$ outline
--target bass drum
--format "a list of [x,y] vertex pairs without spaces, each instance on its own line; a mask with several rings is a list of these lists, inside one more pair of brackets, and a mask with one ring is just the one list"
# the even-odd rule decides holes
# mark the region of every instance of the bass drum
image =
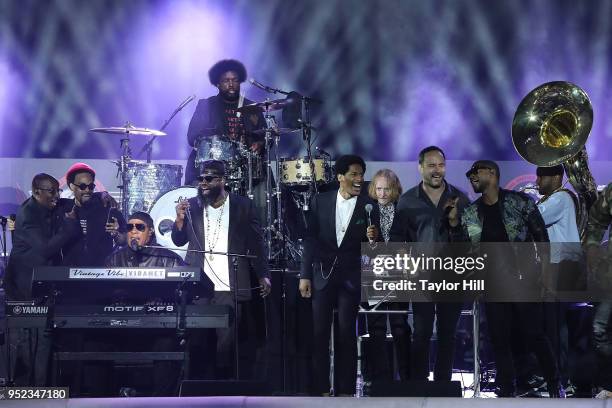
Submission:
[[[174,248],[178,247],[173,242],[171,238],[172,228],[176,218],[176,206],[180,200],[192,198],[197,196],[197,188],[193,187],[181,187],[176,189],[169,191],[161,196],[154,204],[151,209],[150,214],[154,222],[154,226],[155,236],[158,244],[170,248]],[[183,250],[174,250],[178,255],[185,259],[187,252]],[[187,245],[181,247],[181,249],[187,249]]]

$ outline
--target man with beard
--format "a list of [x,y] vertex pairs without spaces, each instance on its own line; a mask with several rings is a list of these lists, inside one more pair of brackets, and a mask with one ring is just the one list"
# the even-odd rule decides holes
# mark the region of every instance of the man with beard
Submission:
[[98,193],[94,193],[95,187],[95,170],[85,163],[76,163],[67,170],[66,181],[68,186],[74,194],[74,200],[60,199],[59,206],[67,212],[74,209],[81,228],[81,233],[69,241],[62,250],[63,254],[62,264],[68,266],[103,266],[106,259],[112,252],[115,243],[120,245],[125,243],[125,221],[122,214],[116,209],[104,202],[102,196]]
[[[19,208],[16,215],[16,227],[13,238],[13,245],[4,282],[7,300],[30,300],[33,269],[40,266],[58,266],[61,262],[61,248],[80,232],[75,212],[62,213],[56,209],[60,193],[58,180],[47,174],[41,172],[32,179],[32,195]],[[12,359],[9,369],[14,371],[14,384],[18,386],[45,386],[50,349],[50,339],[44,333],[44,329],[12,330],[9,337]]]
[[[186,261],[190,266],[200,266],[215,285],[215,293],[211,303],[228,305],[234,310],[234,296],[238,297],[238,310],[234,312],[238,323],[248,325],[254,320],[247,315],[251,312],[249,305],[253,289],[259,289],[260,296],[265,297],[271,292],[271,286],[264,248],[263,236],[255,208],[251,200],[225,191],[225,181],[226,169],[223,161],[211,160],[203,163],[202,173],[198,178],[198,196],[178,203],[176,207],[177,217],[172,229],[172,240],[178,247],[189,243],[188,249],[194,250],[253,255],[254,259],[239,257],[231,259],[224,255],[209,253],[187,252]],[[234,346],[234,325],[230,323],[230,328],[217,330],[217,353],[206,350],[194,350],[193,361],[202,363],[212,360],[211,356],[216,357],[217,377],[226,377],[233,372]],[[254,346],[251,332],[245,337],[238,336],[239,343],[243,343],[240,349],[240,360],[253,357],[254,351],[246,349]],[[250,366],[243,370],[245,364],[240,364],[243,378],[251,378]],[[256,275],[260,286],[254,288],[251,283],[251,271]],[[247,331],[252,332],[254,327],[249,327]]]
[[[402,195],[397,206],[397,214],[390,232],[390,240],[394,242],[449,242],[449,236],[445,211],[451,202],[458,205],[459,213],[469,204],[469,200],[463,192],[445,180],[446,169],[444,152],[438,146],[428,146],[419,153],[419,163],[418,168],[423,181]],[[411,357],[411,380],[426,381],[429,375],[429,355],[430,343],[433,332],[434,317],[436,316],[437,342],[436,362],[434,368],[434,381],[451,381],[454,357],[456,328],[461,311],[462,304],[449,302],[412,302],[414,325],[413,341]]]
[[[529,278],[531,271],[521,270],[522,265],[518,261],[520,255],[528,263],[535,263],[535,257],[531,257],[527,254],[516,254],[514,246],[499,243],[530,242],[548,242],[549,240],[544,221],[533,200],[526,194],[499,188],[500,170],[496,163],[489,160],[477,160],[466,173],[475,192],[483,195],[465,209],[462,216],[458,216],[457,206],[451,207],[448,215],[452,241],[468,241],[482,249],[481,243],[496,243],[487,247],[490,260],[492,253],[498,252],[496,259],[503,260],[488,269],[487,285],[505,282],[508,287],[516,286],[520,274]],[[493,346],[497,370],[496,375],[497,395],[501,397],[516,397],[516,376],[511,341],[513,324],[518,326],[528,345],[535,353],[544,373],[548,386],[548,391],[551,398],[561,398],[565,396],[561,386],[556,361],[551,348],[550,342],[543,329],[543,307],[541,303],[515,303],[489,302],[485,305],[490,338]]]
[[220,136],[234,142],[240,142],[244,144],[254,152],[261,153],[264,142],[262,135],[256,136],[251,132],[265,127],[265,121],[261,113],[244,113],[238,112],[238,108],[254,102],[245,98],[240,92],[241,85],[247,78],[246,68],[240,61],[231,60],[221,60],[211,67],[208,73],[210,83],[218,89],[218,94],[209,98],[199,100],[188,128],[188,142],[194,149],[189,156],[185,173],[185,184],[193,184],[197,182],[196,178],[199,174],[200,169],[196,169],[195,161],[197,145],[201,139],[206,140],[214,135]]
[[353,395],[356,388],[356,320],[361,292],[361,244],[369,239],[376,240],[377,232],[374,226],[368,227],[368,217],[364,206],[373,201],[366,195],[359,195],[364,182],[365,162],[360,156],[346,155],[339,157],[334,166],[340,186],[338,190],[321,193],[315,196],[308,216],[299,286],[301,297],[312,298],[314,325],[313,366],[313,391],[315,395],[327,395],[330,389],[329,378],[329,346],[334,306],[338,311],[338,344],[343,345],[337,349],[335,389],[337,395]]
[[[559,291],[586,290],[586,274],[581,261],[583,257],[579,233],[576,221],[577,207],[577,199],[573,192],[563,188],[564,167],[560,165],[551,167],[538,167],[536,171],[537,177],[536,182],[539,192],[543,197],[537,205],[545,223],[551,244],[550,263],[546,266],[545,283],[553,293]],[[562,383],[566,391],[567,396],[574,391],[570,383],[568,359],[569,347],[567,315],[570,303],[564,302],[548,302],[544,304],[546,316],[545,326],[554,351],[558,359],[558,365]]]

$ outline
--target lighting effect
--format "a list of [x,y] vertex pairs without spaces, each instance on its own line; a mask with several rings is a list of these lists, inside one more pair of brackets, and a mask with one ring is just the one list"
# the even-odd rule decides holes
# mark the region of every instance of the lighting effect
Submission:
[[[551,9],[548,1],[528,0],[522,2],[373,0],[357,2],[351,0],[294,2],[267,0],[255,3],[245,0],[88,0],[56,0],[52,2],[0,2],[0,133],[3,144],[1,156],[102,158],[115,159],[120,155],[118,138],[87,133],[88,128],[120,125],[129,120],[137,126],[159,129],[179,103],[192,93],[203,99],[217,92],[208,82],[207,71],[218,59],[235,58],[245,62],[249,75],[270,86],[311,96],[322,101],[311,106],[313,125],[317,127],[314,144],[335,155],[352,152],[372,161],[413,161],[423,147],[436,143],[447,152],[449,159],[470,160],[483,157],[500,160],[520,160],[511,143],[510,130],[515,109],[528,91],[545,82],[560,80],[576,83],[590,95],[596,119],[586,147],[592,160],[611,160],[612,123],[604,114],[612,108],[606,92],[612,75],[608,56],[612,54],[611,29],[612,1],[596,0],[581,3],[559,2]],[[189,149],[186,142],[187,127],[196,105],[194,101],[175,117],[155,145],[153,158],[165,160],[185,160]],[[303,138],[293,135],[281,138],[282,156],[304,155]],[[242,91],[251,99],[278,98],[244,83]],[[147,140],[135,138],[131,144],[135,156]]]

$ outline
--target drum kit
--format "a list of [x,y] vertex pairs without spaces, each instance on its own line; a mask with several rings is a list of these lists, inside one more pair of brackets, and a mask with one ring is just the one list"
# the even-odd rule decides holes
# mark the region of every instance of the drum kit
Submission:
[[[294,92],[286,93],[287,98],[254,103],[237,108],[240,113],[263,113],[267,127],[251,132],[259,137],[263,136],[265,143],[264,155],[253,152],[244,143],[230,139],[211,130],[212,135],[199,138],[195,144],[195,167],[200,168],[203,162],[211,159],[224,161],[226,165],[226,183],[229,190],[237,194],[254,198],[253,186],[265,182],[266,221],[263,228],[267,246],[269,261],[282,261],[288,249],[288,255],[299,253],[296,243],[289,239],[283,220],[284,212],[281,195],[289,194],[299,211],[307,211],[311,197],[323,185],[332,180],[331,158],[325,153],[313,156],[311,151],[310,134],[313,128],[310,124],[308,104],[311,100]],[[126,216],[136,211],[148,212],[153,217],[157,241],[161,246],[174,247],[170,236],[175,217],[175,208],[177,201],[197,196],[197,188],[182,185],[183,169],[181,165],[151,163],[151,144],[158,137],[166,136],[164,130],[170,119],[181,109],[177,109],[160,130],[137,127],[128,122],[124,126],[93,128],[91,132],[121,136],[120,142],[121,156],[112,162],[117,165],[117,177],[121,180],[120,195],[121,210]],[[279,157],[279,138],[301,133],[306,144],[307,156],[293,158]],[[294,109],[296,104],[301,104],[300,109],[306,112],[305,120],[298,119],[299,128],[279,128],[272,112],[289,108]],[[132,158],[130,143],[132,136],[142,136],[151,138],[144,148],[148,153],[146,162]],[[176,251],[181,256],[185,257],[185,251]],[[181,108],[194,98],[182,103]]]

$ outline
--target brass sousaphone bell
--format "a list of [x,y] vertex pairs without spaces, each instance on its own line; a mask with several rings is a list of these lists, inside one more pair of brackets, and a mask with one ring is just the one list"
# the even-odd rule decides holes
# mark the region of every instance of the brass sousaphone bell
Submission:
[[579,203],[577,223],[581,236],[585,233],[588,217],[588,210],[597,197],[597,187],[588,167],[588,159],[585,145],[593,123],[593,110],[588,96],[580,87],[568,82],[558,81],[542,84],[533,90],[523,98],[515,113],[512,126],[512,140],[515,148],[522,158],[536,166],[549,167],[562,164],[570,183],[578,195]]

